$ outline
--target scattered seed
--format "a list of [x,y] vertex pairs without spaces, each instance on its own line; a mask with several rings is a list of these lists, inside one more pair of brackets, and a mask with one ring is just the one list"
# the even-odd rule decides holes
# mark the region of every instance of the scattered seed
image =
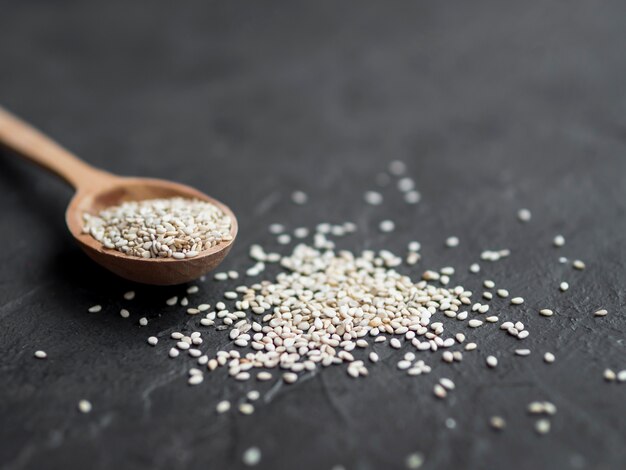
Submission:
[[242,459],[243,463],[247,466],[254,466],[258,464],[261,460],[261,451],[256,447],[249,447],[244,453]]
[[395,229],[395,225],[393,221],[389,220],[384,220],[380,222],[379,227],[380,231],[386,233],[392,232]]
[[147,341],[149,345],[156,346],[158,342],[158,338],[154,336],[150,336]]
[[492,416],[490,419],[490,423],[491,427],[497,430],[501,430],[505,428],[506,427],[506,423],[504,419],[502,417],[498,416]]
[[565,292],[566,291],[569,289],[569,284],[566,282],[561,282],[559,287],[561,291]]
[[586,267],[585,263],[583,261],[579,260],[575,260],[574,262],[573,260],[573,267],[578,270],[584,270]]
[[94,305],[88,308],[88,310],[89,313],[97,313],[101,311],[102,310],[102,306],[100,305]]
[[301,205],[306,204],[308,200],[308,198],[307,194],[302,191],[297,190],[299,191],[294,191],[291,196],[292,201],[296,204]]
[[382,204],[383,200],[383,196],[378,192],[374,191],[368,191],[364,194],[364,198],[365,202],[371,205],[378,205]]
[[[406,459],[406,467],[409,469],[413,470],[418,469],[422,466],[424,462],[424,458],[422,454],[418,452],[410,454],[409,454]],[[332,469],[335,470],[337,469]]]
[[435,384],[433,391],[436,397],[444,399],[447,395],[447,392],[445,388],[440,384]]
[[532,216],[531,212],[527,209],[520,209],[517,214],[518,218],[520,221],[525,223],[530,221]]
[[80,412],[85,414],[90,413],[92,409],[92,405],[89,401],[85,399],[81,399],[78,403],[78,408]]
[[525,300],[521,297],[515,297],[511,299],[511,304],[515,305],[519,305],[523,303],[524,301]]
[[147,326],[148,324],[148,319],[145,317],[143,317],[139,319],[139,325],[142,326]]
[[550,430],[550,421],[546,419],[539,419],[535,424],[535,430],[540,434],[547,434]]
[[230,402],[226,400],[224,400],[219,402],[216,406],[216,410],[218,414],[221,414],[226,412],[230,410],[231,406]]
[[554,312],[552,310],[548,309],[543,309],[538,312],[543,316],[547,316],[546,317],[552,316]]
[[37,350],[34,354],[34,357],[39,359],[43,359],[47,358],[47,354],[46,352],[41,350]]
[[121,309],[120,312],[120,316],[123,318],[128,318],[130,316],[130,312],[126,309]]
[[489,367],[494,368],[498,365],[498,361],[496,357],[491,355],[486,358],[486,362]]
[[249,403],[241,403],[239,406],[239,412],[245,415],[250,415],[254,413],[255,409],[253,405]]
[[133,300],[135,297],[135,291],[127,291],[127,292],[123,294],[123,298],[126,300]]
[[546,352],[544,355],[544,361],[547,363],[553,363],[555,360],[555,355],[549,352]]
[[617,376],[614,371],[613,371],[610,369],[605,369],[603,375],[606,381],[615,381],[617,377]]
[[617,373],[617,380],[620,382],[626,382],[626,370],[622,370]]
[[516,349],[515,352],[516,355],[521,356],[526,356],[530,355],[531,352],[530,349]]
[[594,312],[594,316],[606,316],[608,313],[608,311],[604,309],[601,309]]
[[445,243],[447,247],[451,248],[456,247],[459,245],[459,241],[458,237],[454,236],[452,236],[447,238]]
[[556,247],[560,247],[564,246],[565,242],[565,238],[562,235],[558,235],[554,237],[553,241],[553,245]]

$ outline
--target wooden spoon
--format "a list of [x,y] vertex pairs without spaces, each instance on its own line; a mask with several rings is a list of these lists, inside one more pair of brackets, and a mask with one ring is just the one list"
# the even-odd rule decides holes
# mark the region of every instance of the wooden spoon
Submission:
[[[0,143],[24,157],[57,174],[77,190],[66,211],[66,223],[70,232],[89,257],[107,269],[124,278],[145,284],[172,285],[190,281],[217,267],[228,253],[237,234],[238,228],[236,217],[226,205],[189,186],[164,180],[144,178],[121,177],[90,166],[32,127],[0,107]],[[171,197],[197,198],[216,205],[231,218],[231,230],[232,240],[222,242],[208,250],[201,251],[196,257],[183,259],[163,258],[146,259],[125,254],[116,250],[106,248],[89,234],[82,233],[82,216],[85,212],[94,214],[105,208],[126,201],[136,201],[155,198],[167,198]]]

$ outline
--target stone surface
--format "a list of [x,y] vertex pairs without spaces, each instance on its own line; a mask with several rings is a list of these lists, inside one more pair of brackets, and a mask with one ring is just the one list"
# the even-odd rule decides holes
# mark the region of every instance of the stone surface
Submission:
[[[167,2],[21,2],[2,2],[0,18],[0,103],[39,127],[91,163],[117,173],[170,178],[195,186],[227,203],[239,217],[240,236],[223,268],[243,270],[251,265],[246,250],[253,241],[282,250],[267,232],[268,223],[281,222],[293,227],[348,220],[358,223],[360,232],[339,242],[346,249],[389,248],[403,253],[409,240],[420,239],[424,258],[410,273],[452,265],[458,268],[454,280],[480,295],[485,277],[525,299],[523,306],[511,308],[505,299],[494,299],[492,310],[504,320],[522,320],[532,334],[522,345],[534,351],[527,359],[512,356],[522,343],[495,328],[459,329],[480,345],[458,365],[444,364],[438,356],[425,356],[434,371],[427,377],[405,377],[393,367],[402,353],[377,345],[381,358],[365,381],[355,382],[339,366],[302,379],[295,385],[254,384],[263,393],[252,416],[214,413],[217,401],[242,397],[251,386],[226,379],[223,371],[207,375],[200,386],[186,385],[190,359],[167,359],[170,331],[194,328],[199,319],[164,305],[165,298],[184,294],[184,287],[160,289],[129,285],[96,267],[74,245],[64,226],[63,213],[72,193],[61,182],[5,152],[0,153],[2,244],[0,264],[0,467],[12,469],[73,468],[238,468],[244,449],[257,445],[263,453],[260,468],[329,469],[339,463],[351,469],[402,468],[409,453],[422,452],[425,468],[510,469],[622,468],[626,455],[625,387],[603,381],[604,368],[625,369],[625,333],[626,133],[625,2],[424,2]],[[393,188],[385,188],[383,206],[365,206],[362,196],[391,159],[405,160],[424,199],[418,206],[406,206]],[[546,399],[559,407],[548,436],[538,436],[525,409],[529,401]],[[478,277],[466,270],[483,249],[510,248],[510,259],[486,264]],[[226,285],[206,281],[192,298],[215,304]],[[458,385],[444,402],[432,397],[433,382],[445,375]],[[206,331],[203,349],[211,351],[228,343],[224,332]],[[560,255],[584,260],[588,268],[581,273],[557,262]],[[309,204],[296,207],[288,196],[297,188],[309,193]],[[396,232],[381,235],[376,227],[384,217],[396,221]],[[508,428],[497,434],[489,426],[490,416],[504,416]],[[485,368],[484,356],[501,350],[498,369]],[[522,225],[515,215],[522,206],[532,210],[532,222]],[[78,413],[77,402],[85,397],[94,405],[90,414]],[[556,251],[551,241],[558,232],[566,236],[566,246]],[[452,234],[460,238],[459,248],[446,249],[443,241]],[[120,300],[131,287],[138,291],[135,301]],[[556,354],[555,364],[542,363],[545,350]],[[546,319],[535,312],[550,307],[556,315]],[[87,314],[88,306],[103,304],[102,313]],[[46,361],[32,357],[38,348],[48,353]],[[610,311],[603,319],[591,314],[600,307]],[[153,334],[161,339],[155,348],[145,342]],[[566,294],[557,289],[563,279],[571,285]],[[122,306],[132,313],[128,320],[118,316]],[[453,430],[444,425],[450,416],[457,422]],[[150,319],[147,327],[137,325],[143,315]]]

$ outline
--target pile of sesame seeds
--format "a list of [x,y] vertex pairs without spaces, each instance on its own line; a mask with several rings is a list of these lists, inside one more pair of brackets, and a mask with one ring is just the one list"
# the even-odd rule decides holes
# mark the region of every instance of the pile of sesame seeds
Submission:
[[[159,338],[166,344],[162,352],[174,360],[188,356],[194,361],[187,378],[189,386],[202,385],[207,374],[226,373],[235,380],[250,383],[270,381],[287,388],[324,368],[332,366],[344,367],[349,378],[364,380],[379,362],[392,361],[397,372],[412,377],[433,374],[433,360],[459,364],[467,354],[478,355],[480,365],[496,376],[507,361],[523,361],[534,352],[528,347],[515,347],[506,351],[477,345],[481,336],[473,333],[489,328],[496,334],[507,334],[516,345],[523,345],[532,332],[522,321],[531,312],[547,318],[559,314],[558,306],[528,306],[514,287],[486,279],[477,295],[454,282],[455,267],[422,270],[420,275],[403,275],[403,268],[416,266],[422,258],[420,241],[410,241],[404,255],[397,255],[388,250],[355,252],[336,249],[334,237],[342,237],[357,231],[357,226],[349,221],[337,224],[322,223],[314,227],[297,227],[289,231],[284,223],[272,223],[268,229],[279,246],[296,245],[286,254],[268,250],[257,244],[250,246],[251,264],[239,272],[233,270],[215,273],[213,279],[219,282],[239,281],[241,285],[229,287],[214,305],[210,298],[195,302],[191,295],[199,293],[198,286],[191,286],[185,294],[167,299],[168,307],[184,306],[188,315],[197,315],[198,325],[191,331],[180,330]],[[253,389],[246,394],[245,401],[222,400],[214,407],[218,414],[236,411],[244,415],[253,414],[260,392]],[[533,428],[540,435],[549,433],[556,408],[548,400],[527,406],[529,414],[540,415]],[[446,402],[463,383],[441,376],[431,385],[434,398]],[[469,267],[469,273],[480,274],[482,262],[497,262],[511,255],[511,249],[485,249]],[[400,181],[407,179],[404,165],[394,164],[389,169],[400,191],[415,191],[415,185]],[[219,351],[205,350],[203,335],[223,335],[226,343]],[[626,382],[626,369],[616,373],[607,368],[602,375],[607,382]],[[364,193],[365,203],[379,206],[387,196],[371,190]],[[502,431],[507,425],[503,416],[491,416],[486,422],[495,430]],[[377,221],[381,233],[392,234],[396,229],[394,220]],[[260,456],[255,447],[243,454],[244,463],[253,466]],[[458,236],[449,236],[442,241],[446,248],[455,249],[462,242]],[[539,353],[547,367],[556,361],[556,354],[544,350]],[[295,204],[306,204],[307,194],[296,191],[291,196]],[[531,222],[531,211],[524,209],[518,212],[519,222]],[[565,244],[564,236],[558,234],[552,241],[553,248],[561,249]],[[491,301],[506,299],[507,306],[494,313]],[[564,294],[570,286],[565,280],[552,286]],[[586,269],[584,261],[576,260],[570,264],[576,270]],[[160,339],[153,335],[146,340],[151,347],[157,347]],[[605,316],[609,311],[602,308],[589,313],[595,317]],[[268,266],[279,274],[265,275]],[[382,355],[385,347],[398,352]],[[569,263],[568,258],[560,257],[560,263]]]
[[231,240],[231,219],[218,206],[206,201],[176,197],[167,199],[156,199],[125,202],[117,206],[108,207],[96,215],[83,213],[83,233],[89,234],[107,248],[116,250],[128,255],[145,258],[171,258],[182,259],[197,256],[199,252],[209,249],[223,241]]

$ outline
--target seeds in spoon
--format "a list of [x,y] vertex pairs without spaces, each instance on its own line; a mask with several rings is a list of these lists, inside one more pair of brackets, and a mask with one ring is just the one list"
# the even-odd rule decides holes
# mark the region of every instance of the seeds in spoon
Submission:
[[125,202],[119,205],[109,207],[96,214],[83,213],[83,233],[90,235],[109,249],[114,249],[127,255],[149,259],[154,258],[172,258],[181,259],[195,257],[202,251],[232,239],[230,232],[231,220],[218,206],[206,201],[175,197],[168,199],[156,199]]

